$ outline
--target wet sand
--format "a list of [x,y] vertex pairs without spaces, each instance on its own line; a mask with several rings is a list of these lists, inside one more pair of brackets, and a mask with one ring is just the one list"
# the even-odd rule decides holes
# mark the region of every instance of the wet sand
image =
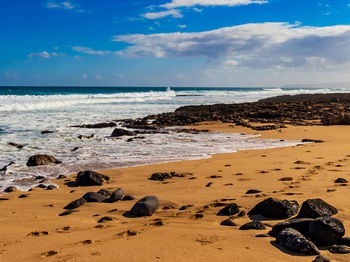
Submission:
[[[215,216],[221,208],[216,203],[236,203],[247,212],[257,203],[269,196],[280,199],[297,200],[300,204],[305,200],[311,198],[321,198],[336,207],[340,212],[335,216],[343,221],[346,229],[350,227],[350,187],[333,183],[339,177],[350,180],[350,142],[349,138],[350,126],[297,126],[284,129],[259,132],[265,138],[300,140],[305,138],[324,140],[324,143],[312,143],[293,147],[257,150],[215,155],[208,159],[179,162],[101,171],[112,179],[102,186],[84,187],[70,187],[69,181],[59,180],[53,181],[59,185],[59,189],[49,191],[37,188],[30,192],[15,192],[1,196],[0,205],[0,261],[213,261],[312,261],[315,256],[305,256],[292,254],[276,246],[273,242],[275,238],[256,238],[257,234],[267,233],[270,229],[242,231],[238,230],[239,226],[249,221],[249,217],[235,218],[236,227],[221,226],[220,223],[228,217]],[[78,208],[78,212],[65,216],[58,216],[69,202],[81,197],[87,192],[95,192],[102,188],[113,190],[123,187],[126,193],[135,196],[136,200],[111,203],[88,203]],[[156,195],[160,200],[160,208],[152,217],[132,218],[123,217],[123,213],[131,208],[135,202],[146,195]],[[230,132],[258,133],[247,128],[233,127],[229,124],[211,122],[201,124],[193,128]],[[148,180],[153,172],[191,172],[196,179],[182,178],[174,178],[163,182]],[[321,253],[337,261],[350,261],[350,255],[335,255],[321,249]],[[104,216],[115,217],[113,221],[97,223]],[[263,191],[257,194],[245,194],[250,188]],[[182,205],[194,205],[184,211],[178,210]],[[272,225],[280,221],[270,220],[265,223]],[[281,181],[286,177],[292,177],[291,181]],[[22,194],[28,194],[27,198],[17,198]],[[68,179],[74,182],[74,175]]]

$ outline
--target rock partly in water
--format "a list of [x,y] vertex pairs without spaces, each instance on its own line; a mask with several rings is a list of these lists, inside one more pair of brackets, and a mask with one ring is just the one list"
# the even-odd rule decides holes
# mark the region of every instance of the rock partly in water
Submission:
[[75,182],[77,186],[99,186],[103,185],[104,181],[109,181],[110,179],[109,177],[93,171],[80,171],[78,174]]
[[239,208],[237,204],[235,203],[231,203],[227,205],[216,214],[219,216],[228,216],[235,215],[235,214],[239,213]]
[[286,219],[298,213],[299,205],[296,201],[280,200],[272,198],[268,198],[259,203],[248,212],[248,215],[261,215],[268,218],[282,219]]
[[7,144],[18,149],[22,149],[24,146],[23,145],[12,142],[10,142]]
[[276,238],[276,242],[288,250],[294,252],[307,255],[319,255],[320,253],[318,249],[312,242],[308,240],[299,232],[294,229],[290,228],[286,228],[279,233]]
[[4,191],[4,192],[9,193],[17,191],[17,188],[14,186],[9,186],[11,187],[7,187]]
[[52,190],[58,188],[54,185],[48,185],[46,188],[46,190]]
[[316,218],[324,216],[331,216],[338,213],[338,210],[334,207],[327,203],[321,199],[309,199],[305,201],[304,201],[297,217],[300,218]]
[[111,135],[111,137],[115,137],[130,136],[135,136],[136,134],[135,132],[123,129],[118,128],[114,129],[114,130]]
[[80,198],[78,199],[73,201],[63,208],[66,209],[75,209],[81,206],[86,203],[87,203],[87,199],[86,201],[84,198]]
[[134,205],[130,211],[131,214],[139,217],[144,216],[151,216],[159,207],[159,201],[157,197],[155,196],[146,196],[140,200]]
[[62,162],[57,160],[55,157],[48,155],[33,155],[35,156],[31,156],[27,162],[27,166],[29,167],[34,166],[46,165],[55,164],[61,164]]
[[243,225],[238,229],[240,230],[265,230],[266,228],[266,227],[262,222],[255,220],[252,221],[247,223]]
[[11,162],[0,169],[0,172],[6,172],[8,169],[8,167],[16,163],[12,161],[13,162]]
[[329,245],[334,244],[338,241],[343,237],[345,233],[345,229],[343,223],[339,220],[337,218],[329,217],[321,217],[316,219],[315,219],[310,223],[309,230],[309,235],[308,235],[312,241],[316,244],[325,245]]

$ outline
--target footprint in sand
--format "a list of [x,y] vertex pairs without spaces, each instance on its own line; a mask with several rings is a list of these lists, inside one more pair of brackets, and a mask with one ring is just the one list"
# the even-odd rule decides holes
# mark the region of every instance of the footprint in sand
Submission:
[[50,250],[52,251],[45,252],[41,254],[41,258],[45,258],[53,256],[58,254],[58,251],[54,250]]

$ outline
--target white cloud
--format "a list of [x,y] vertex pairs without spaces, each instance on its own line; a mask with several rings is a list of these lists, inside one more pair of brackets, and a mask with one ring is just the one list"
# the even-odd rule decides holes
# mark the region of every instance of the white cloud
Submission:
[[186,26],[188,25],[183,24],[184,25],[178,25],[176,26],[183,29],[188,27]]
[[227,60],[226,61],[225,60],[223,64],[224,66],[233,67],[238,66],[239,62],[238,62],[235,60]]
[[50,53],[46,51],[42,51],[44,52],[32,53],[28,54],[28,58],[38,57],[47,59],[58,56],[58,55],[56,52],[52,52]]
[[117,52],[110,51],[94,50],[93,49],[89,47],[75,46],[71,48],[73,49],[73,50],[77,52],[88,54],[95,55],[103,55],[110,54],[114,54]]
[[212,60],[230,60],[239,61],[238,66],[254,68],[266,68],[281,65],[288,68],[306,66],[311,64],[315,65],[315,58],[319,58],[323,62],[322,66],[340,66],[345,63],[350,63],[350,26],[343,25],[324,27],[312,27],[288,24],[289,23],[256,23],[222,28],[210,31],[189,33],[173,33],[151,34],[147,35],[143,34],[135,34],[115,36],[113,41],[125,42],[132,45],[116,53],[120,55],[132,57],[187,57],[202,56],[210,58]]
[[242,5],[257,4],[261,4],[268,3],[268,1],[266,0],[173,0],[169,3],[167,3],[160,6],[163,7],[170,9],[173,8],[185,7],[202,6],[231,6],[229,7]]
[[84,10],[79,7],[81,6],[72,3],[71,1],[60,1],[48,0],[46,4],[46,7],[52,9],[60,9],[69,10],[73,10],[77,12],[84,12]]
[[182,18],[183,16],[179,10],[173,9],[171,9],[169,10],[157,12],[150,12],[143,14],[144,17],[148,19],[158,19],[163,18],[169,16],[171,16],[175,18]]

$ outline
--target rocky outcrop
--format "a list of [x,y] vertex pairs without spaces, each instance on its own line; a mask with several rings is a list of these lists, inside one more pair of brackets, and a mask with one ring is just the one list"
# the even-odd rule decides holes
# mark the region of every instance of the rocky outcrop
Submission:
[[62,162],[57,160],[55,157],[48,155],[33,155],[35,156],[31,156],[27,162],[27,164],[26,164],[28,167],[33,166],[47,165],[54,164],[61,164]]

